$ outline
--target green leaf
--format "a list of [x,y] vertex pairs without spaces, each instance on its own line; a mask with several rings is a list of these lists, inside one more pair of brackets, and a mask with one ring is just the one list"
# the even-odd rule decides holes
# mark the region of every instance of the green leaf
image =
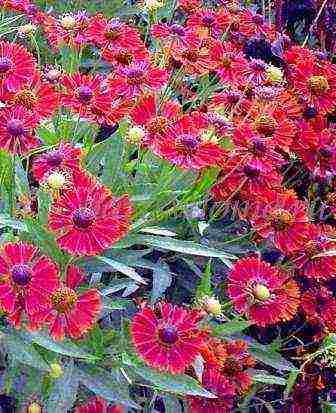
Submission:
[[198,285],[196,291],[196,299],[200,299],[205,296],[211,296],[213,293],[211,282],[212,271],[211,270],[211,259],[210,259],[207,264],[199,284]]
[[70,360],[63,368],[63,375],[53,383],[53,387],[49,396],[46,403],[46,411],[56,413],[62,413],[70,411],[73,405],[76,398],[79,384],[79,380],[76,368],[75,369],[73,360]]
[[232,320],[219,325],[216,325],[213,329],[213,334],[216,336],[228,336],[241,332],[250,326],[252,323],[248,321],[242,320]]
[[286,400],[289,396],[293,388],[298,377],[300,373],[300,370],[295,370],[297,371],[290,371],[289,375],[288,375],[286,384],[286,388],[284,392],[284,397]]
[[51,337],[38,333],[35,332],[31,333],[25,333],[25,337],[32,342],[46,349],[65,356],[86,360],[91,361],[97,360],[95,356],[86,352],[69,340],[65,340],[61,342],[55,342]]
[[101,178],[102,183],[109,187],[112,191],[117,193],[120,186],[120,176],[122,168],[124,163],[127,159],[127,146],[125,143],[124,137],[127,132],[128,126],[127,122],[122,122],[119,127],[115,134],[109,139],[109,143],[106,149],[104,166]]
[[38,218],[39,222],[43,225],[47,225],[48,221],[48,216],[49,210],[51,203],[52,200],[50,194],[42,190],[38,190],[37,192],[38,210]]
[[172,375],[168,373],[161,373],[148,367],[142,363],[132,359],[132,358],[124,354],[123,359],[124,364],[132,371],[145,380],[150,382],[158,389],[176,394],[198,396],[209,398],[215,398],[217,397],[202,387],[196,380],[189,376],[185,375]]
[[1,186],[5,186],[8,191],[10,184],[11,186],[11,173],[10,173],[12,166],[12,160],[10,155],[6,152],[2,150],[0,150],[0,184]]
[[9,355],[19,362],[23,364],[37,369],[43,371],[49,371],[49,366],[37,350],[32,347],[32,345],[23,340],[18,333],[14,332],[9,335],[6,335],[4,338],[5,347],[6,347]]
[[142,244],[177,252],[185,254],[208,257],[215,257],[227,259],[231,260],[235,260],[238,258],[236,256],[228,254],[223,251],[221,251],[190,241],[183,241],[167,237],[144,235],[138,235],[137,242]]
[[255,357],[255,358],[263,363],[281,371],[288,371],[297,370],[297,368],[290,362],[283,357],[270,346],[264,346],[260,344],[256,345],[257,344],[252,344],[249,348],[251,355]]
[[182,413],[182,408],[180,403],[178,399],[170,395],[165,395],[162,399],[165,409],[165,413]]
[[23,168],[20,160],[17,156],[15,159],[15,186],[16,194],[20,196],[22,195],[26,195],[26,196],[30,193],[28,180],[26,172]]
[[141,229],[140,232],[149,234],[165,236],[169,236],[173,237],[177,235],[177,234],[167,229],[162,228],[158,227],[147,227]]
[[117,377],[115,377],[106,370],[99,369],[95,369],[95,373],[85,371],[83,368],[79,372],[79,379],[81,383],[91,391],[96,394],[100,396],[106,400],[110,402],[116,402],[136,409],[140,407],[129,398],[128,389],[124,382],[120,382]]
[[163,295],[167,288],[171,285],[172,277],[169,266],[165,262],[157,263],[153,271],[153,285],[151,295],[151,302],[153,303],[159,299]]
[[9,215],[5,214],[0,214],[0,228],[8,227],[14,229],[21,231],[27,232],[28,230],[26,225],[22,222],[18,220],[12,219]]
[[31,242],[35,243],[45,254],[51,257],[60,264],[64,264],[66,261],[66,256],[59,248],[56,242],[53,234],[47,230],[35,220],[31,219],[26,219],[25,222]]
[[55,145],[57,144],[59,140],[54,128],[52,124],[50,123],[42,123],[37,129],[37,136],[39,136],[42,141],[47,145]]
[[322,408],[322,413],[336,413],[336,404],[327,402],[324,402]]
[[103,296],[103,310],[108,312],[118,310],[123,310],[127,308],[131,301],[126,299],[113,299],[105,296],[104,298]]
[[197,180],[196,184],[192,188],[184,197],[183,200],[184,203],[192,203],[198,200],[203,198],[204,196],[217,180],[219,170],[216,168],[207,168],[203,173],[201,178]]
[[286,381],[287,380],[282,377],[277,376],[269,374],[267,371],[259,370],[254,370],[250,373],[252,373],[252,378],[254,382],[258,383],[273,384],[285,386],[286,385]]
[[140,276],[133,268],[128,266],[121,262],[119,262],[103,256],[97,256],[96,259],[103,262],[108,265],[114,270],[120,272],[129,277],[138,283],[147,284],[147,281]]

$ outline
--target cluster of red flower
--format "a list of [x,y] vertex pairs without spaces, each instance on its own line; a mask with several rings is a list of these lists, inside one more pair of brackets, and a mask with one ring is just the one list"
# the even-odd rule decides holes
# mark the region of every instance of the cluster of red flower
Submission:
[[202,378],[202,383],[205,388],[219,397],[215,399],[195,397],[189,397],[189,404],[192,412],[207,412],[218,413],[228,411],[232,406],[234,396],[246,392],[252,383],[251,378],[246,370],[254,366],[254,360],[247,351],[247,344],[243,341],[223,341],[210,337],[207,329],[198,326],[203,314],[197,310],[189,310],[169,304],[159,304],[153,309],[145,306],[142,311],[134,316],[131,329],[134,346],[143,359],[151,366],[159,370],[175,374],[184,372],[193,365],[197,357],[201,357],[204,364]]
[[31,330],[39,329],[44,326],[48,326],[50,335],[57,340],[62,340],[67,335],[72,338],[79,338],[93,326],[101,310],[101,298],[99,292],[93,288],[81,293],[75,291],[84,281],[85,277],[83,271],[78,267],[71,265],[67,268],[65,282],[61,282],[59,268],[50,258],[40,253],[37,247],[23,242],[7,243],[2,247],[0,255],[0,271],[1,275],[0,298],[2,310],[6,312],[8,318],[16,327],[20,326],[24,314],[28,324],[27,328]]

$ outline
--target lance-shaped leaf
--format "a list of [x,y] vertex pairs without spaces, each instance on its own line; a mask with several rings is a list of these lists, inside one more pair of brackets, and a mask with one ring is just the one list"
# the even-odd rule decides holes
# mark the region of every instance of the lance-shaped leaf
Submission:
[[53,383],[52,389],[46,403],[46,411],[56,413],[62,413],[70,411],[73,405],[76,398],[79,384],[79,378],[73,360],[70,360],[67,364],[63,366],[63,372],[62,376]]
[[96,259],[103,262],[109,266],[114,270],[122,273],[139,283],[146,284],[146,280],[141,277],[134,269],[134,268],[128,266],[123,263],[106,257],[100,256],[95,258]]
[[132,408],[138,409],[140,407],[134,402],[129,398],[128,389],[127,385],[123,382],[117,379],[119,378],[111,372],[107,370],[95,369],[94,372],[90,372],[85,369],[81,369],[78,374],[80,382],[91,391],[96,394],[100,396],[106,400],[110,402],[116,402]]
[[154,387],[164,391],[182,395],[199,396],[209,398],[216,398],[216,396],[205,389],[194,379],[192,377],[182,374],[172,375],[168,373],[162,373],[148,367],[137,360],[136,361],[127,355],[123,355],[123,361],[126,367],[137,375],[153,384]]

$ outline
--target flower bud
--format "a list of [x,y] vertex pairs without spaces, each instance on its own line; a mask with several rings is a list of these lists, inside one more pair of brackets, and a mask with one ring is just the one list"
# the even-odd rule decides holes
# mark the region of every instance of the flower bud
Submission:
[[262,284],[258,284],[254,287],[253,292],[254,296],[259,300],[264,301],[268,300],[270,298],[271,294],[267,286],[266,286]]
[[63,17],[60,22],[62,27],[66,30],[69,30],[74,29],[77,23],[75,18],[69,15],[67,15]]
[[221,305],[219,301],[214,297],[205,297],[204,299],[204,303],[203,305],[206,312],[212,315],[217,316],[221,315],[222,311]]
[[33,403],[30,403],[27,409],[27,413],[42,413],[42,409],[39,403],[35,402],[31,402]]
[[145,4],[144,5],[147,10],[155,10],[163,6],[163,2],[159,0],[145,0]]
[[266,69],[267,77],[268,75],[268,80],[272,83],[281,83],[283,80],[283,73],[281,69],[271,65]]
[[138,143],[142,140],[145,135],[145,131],[140,127],[134,126],[129,129],[127,136],[127,141],[129,141],[131,143]]
[[59,363],[55,362],[50,364],[50,375],[53,379],[57,379],[61,377],[63,375],[63,371],[62,367]]
[[56,69],[51,69],[45,72],[45,78],[50,82],[54,82],[58,81],[61,77],[62,76],[62,72],[60,70]]
[[47,182],[48,186],[54,190],[57,190],[61,189],[64,185],[66,181],[66,179],[64,175],[58,172],[54,172],[47,178]]
[[19,26],[18,32],[19,36],[23,37],[32,35],[36,32],[37,28],[37,26],[33,24],[29,23],[29,24],[24,25],[20,27]]

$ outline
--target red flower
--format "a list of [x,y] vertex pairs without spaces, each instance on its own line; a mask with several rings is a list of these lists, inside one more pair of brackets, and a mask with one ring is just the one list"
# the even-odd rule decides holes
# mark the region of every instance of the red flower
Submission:
[[8,105],[19,105],[32,112],[38,120],[45,118],[51,117],[59,106],[59,95],[49,83],[41,81],[40,76],[36,75],[33,79],[30,80],[26,85],[15,92],[9,92],[5,90],[2,91],[2,98]]
[[95,255],[110,247],[127,233],[132,210],[128,197],[115,198],[108,189],[99,184],[92,178],[81,173],[82,174],[74,174],[74,181],[77,186],[70,191],[64,191],[62,195],[53,203],[49,214],[49,227],[52,231],[56,231],[57,241],[60,247],[70,253],[78,256],[89,255]]
[[235,197],[239,197],[246,200],[254,200],[256,195],[262,193],[266,189],[270,190],[280,188],[281,186],[281,178],[272,165],[251,156],[248,154],[244,157],[237,155],[233,155],[223,167],[217,182],[212,189],[213,198],[217,201],[227,201]]
[[210,48],[207,44],[197,47],[190,45],[182,46],[176,49],[169,49],[168,51],[172,56],[172,60],[173,64],[182,69],[184,73],[189,74],[193,76],[198,76],[206,74],[211,70],[214,70],[216,66],[214,61],[210,58]]
[[304,312],[308,320],[313,323],[322,323],[325,327],[331,331],[335,331],[336,327],[336,322],[335,318],[336,310],[336,300],[333,296],[332,291],[331,291],[324,287],[320,287],[316,288],[312,288],[308,291],[303,294],[301,300],[301,305]]
[[75,14],[67,14],[58,18],[55,17],[48,14],[45,19],[42,25],[48,41],[52,48],[56,51],[61,47],[65,45],[69,46],[71,48],[79,48],[88,43],[87,29],[90,25],[90,19],[85,11],[81,11]]
[[202,352],[202,356],[208,365],[218,370],[234,387],[237,393],[243,394],[249,389],[252,384],[252,380],[250,375],[246,370],[250,368],[253,368],[255,364],[255,360],[249,353],[247,349],[247,343],[242,340],[230,341],[222,341],[218,339],[211,338]]
[[114,405],[108,406],[108,403],[103,399],[101,397],[95,396],[96,397],[91,397],[88,402],[83,405],[78,407],[75,409],[75,413],[123,413],[125,412],[125,408],[123,406],[119,405]]
[[238,122],[241,123],[241,116],[245,116],[248,112],[251,105],[251,101],[247,98],[243,92],[235,89],[231,89],[229,90],[214,94],[209,104],[209,109],[219,110],[230,116],[230,118],[238,117]]
[[275,268],[264,262],[256,258],[245,258],[239,260],[234,266],[228,277],[228,295],[232,300],[235,308],[239,313],[246,314],[252,322],[259,326],[264,327],[282,321],[290,320],[296,312],[299,305],[300,292],[297,285],[294,281],[287,278]]
[[2,7],[6,10],[20,12],[26,12],[26,11],[32,3],[31,4],[30,0],[1,0],[0,5]]
[[295,65],[299,63],[308,62],[313,65],[315,61],[316,63],[316,57],[311,49],[295,45],[284,51],[283,56],[283,60],[289,64],[290,65]]
[[50,306],[44,310],[33,314],[31,322],[31,328],[34,329],[41,327],[46,322],[49,326],[49,334],[56,340],[63,340],[66,335],[73,339],[78,339],[84,335],[93,325],[96,321],[102,307],[101,297],[99,291],[95,289],[90,289],[80,293],[75,291],[83,282],[85,277],[83,271],[76,266],[70,265],[67,270],[65,285],[55,287],[51,293],[50,298]]
[[[300,269],[300,273],[305,276],[314,279],[329,279],[336,276],[336,256],[328,256],[328,251],[332,251],[336,249],[336,242],[331,239],[333,235],[333,229],[327,226],[315,225],[309,224],[305,230],[302,237],[295,250],[291,252],[291,261]],[[326,252],[326,256],[317,256]]]
[[265,136],[257,134],[250,126],[250,124],[243,123],[237,127],[233,135],[232,139],[235,146],[235,154],[239,155],[242,158],[247,155],[247,159],[255,159],[267,164],[272,167],[281,167],[285,162],[284,158],[279,153],[276,149],[276,145],[274,141]]
[[187,14],[189,14],[197,10],[202,6],[202,2],[199,0],[179,0],[178,4],[179,8],[182,11]]
[[44,153],[35,158],[33,162],[32,171],[35,178],[38,182],[41,182],[45,176],[50,174],[54,172],[61,171],[66,172],[72,174],[80,171],[80,167],[81,155],[82,153],[80,149],[74,147],[69,143],[61,141],[57,149],[52,150]]
[[291,78],[295,91],[299,93],[309,107],[314,107],[318,113],[324,115],[333,110],[336,104],[336,75],[335,68],[330,64],[324,64],[323,67],[319,64],[306,60],[307,61],[300,62],[295,66],[291,74]]
[[9,316],[15,325],[19,327],[23,310],[30,321],[34,314],[44,308],[48,307],[50,293],[59,286],[59,273],[56,264],[49,258],[40,254],[38,248],[30,244],[20,242],[16,243],[9,243],[2,246],[0,253],[0,303],[2,308]]
[[77,113],[82,117],[95,121],[97,121],[97,114],[104,114],[110,107],[112,102],[112,98],[109,92],[107,81],[105,79],[102,75],[84,75],[80,73],[76,73],[72,75],[68,75],[63,77],[62,83],[65,88],[62,98],[62,104]]
[[297,132],[297,128],[294,122],[289,118],[289,114],[296,114],[295,110],[289,111],[294,107],[288,104],[287,95],[283,99],[279,96],[277,103],[273,103],[266,104],[257,102],[254,106],[250,108],[250,115],[251,119],[250,124],[255,133],[272,141],[271,144],[275,145],[283,150],[288,150]]
[[278,193],[274,191],[266,191],[259,200],[250,206],[247,216],[252,226],[261,237],[270,239],[278,249],[285,253],[293,251],[300,243],[306,230],[309,219],[307,215],[307,207],[305,203],[297,199],[293,192],[289,191],[282,193]]
[[208,141],[206,137],[202,136],[206,131],[207,127],[207,123],[201,116],[196,114],[195,116],[187,115],[182,117],[169,127],[163,139],[157,143],[153,149],[157,155],[173,164],[186,169],[200,169],[213,166],[217,166],[222,163],[226,153],[218,144]]
[[195,413],[227,413],[232,412],[234,392],[234,388],[226,377],[222,375],[215,369],[206,367],[203,373],[202,380],[202,386],[213,394],[217,396],[217,398],[188,397],[190,412]]
[[298,155],[305,164],[316,176],[325,177],[335,175],[336,171],[336,145],[333,131],[327,128],[323,121],[318,121],[313,124],[302,121],[299,124],[299,132],[292,146],[293,151]]
[[162,140],[164,135],[174,120],[176,120],[177,116],[181,111],[181,107],[179,103],[172,101],[166,101],[161,104],[157,100],[154,95],[145,95],[140,98],[132,110],[129,115],[135,124],[145,127],[147,134],[144,139],[144,143],[149,144],[153,143],[156,140]]
[[211,37],[218,39],[228,26],[230,19],[230,14],[224,9],[218,11],[201,9],[194,13],[188,18],[187,23],[187,27],[194,29],[197,34],[202,38]]
[[117,17],[110,20],[106,19],[103,14],[100,13],[91,18],[87,33],[89,40],[103,49],[124,48],[134,50],[141,48],[142,44],[139,32],[135,29],[122,22]]
[[34,134],[34,129],[37,125],[38,121],[37,117],[31,112],[21,106],[12,107],[0,110],[0,148],[4,149],[15,154],[25,154],[30,150],[38,146],[39,142],[37,138]]
[[197,325],[201,318],[200,313],[169,304],[161,304],[153,310],[147,306],[140,312],[135,315],[132,321],[131,328],[132,340],[137,352],[144,361],[149,365],[161,371],[167,371],[173,374],[183,373],[187,367],[191,364],[199,353],[200,349],[204,343],[207,333],[199,329]]
[[36,70],[36,64],[32,55],[24,48],[18,44],[0,41],[0,85],[10,92],[14,92],[17,91],[23,87],[34,77]]
[[241,84],[245,79],[244,72],[245,68],[248,63],[244,55],[233,43],[229,42],[221,42],[217,41],[211,49],[210,53],[210,57],[216,64],[216,70],[222,82],[229,84],[233,86]]
[[153,25],[151,29],[151,33],[154,38],[161,40],[164,46],[168,51],[181,48],[187,46],[196,47],[201,44],[199,39],[193,30],[189,29],[177,24],[158,23]]
[[109,64],[120,66],[129,66],[138,61],[143,61],[150,62],[150,55],[148,50],[144,46],[138,49],[121,47],[110,49],[106,49],[102,50],[102,58],[106,60]]
[[268,66],[263,60],[259,59],[251,59],[246,66],[242,74],[243,74],[246,80],[248,86],[248,84],[250,84],[254,86],[257,85],[263,84],[266,80],[268,76],[267,72]]
[[265,37],[270,39],[274,39],[276,35],[276,30],[274,26],[265,20],[265,18],[260,14],[254,12],[248,9],[244,9],[238,14],[239,28],[238,32],[249,38],[249,37],[261,35]]
[[168,75],[166,70],[155,67],[146,62],[135,62],[131,66],[119,67],[117,71],[110,75],[110,88],[115,91],[115,93],[127,98],[132,98],[138,96],[147,89],[154,90],[158,90],[167,83]]

